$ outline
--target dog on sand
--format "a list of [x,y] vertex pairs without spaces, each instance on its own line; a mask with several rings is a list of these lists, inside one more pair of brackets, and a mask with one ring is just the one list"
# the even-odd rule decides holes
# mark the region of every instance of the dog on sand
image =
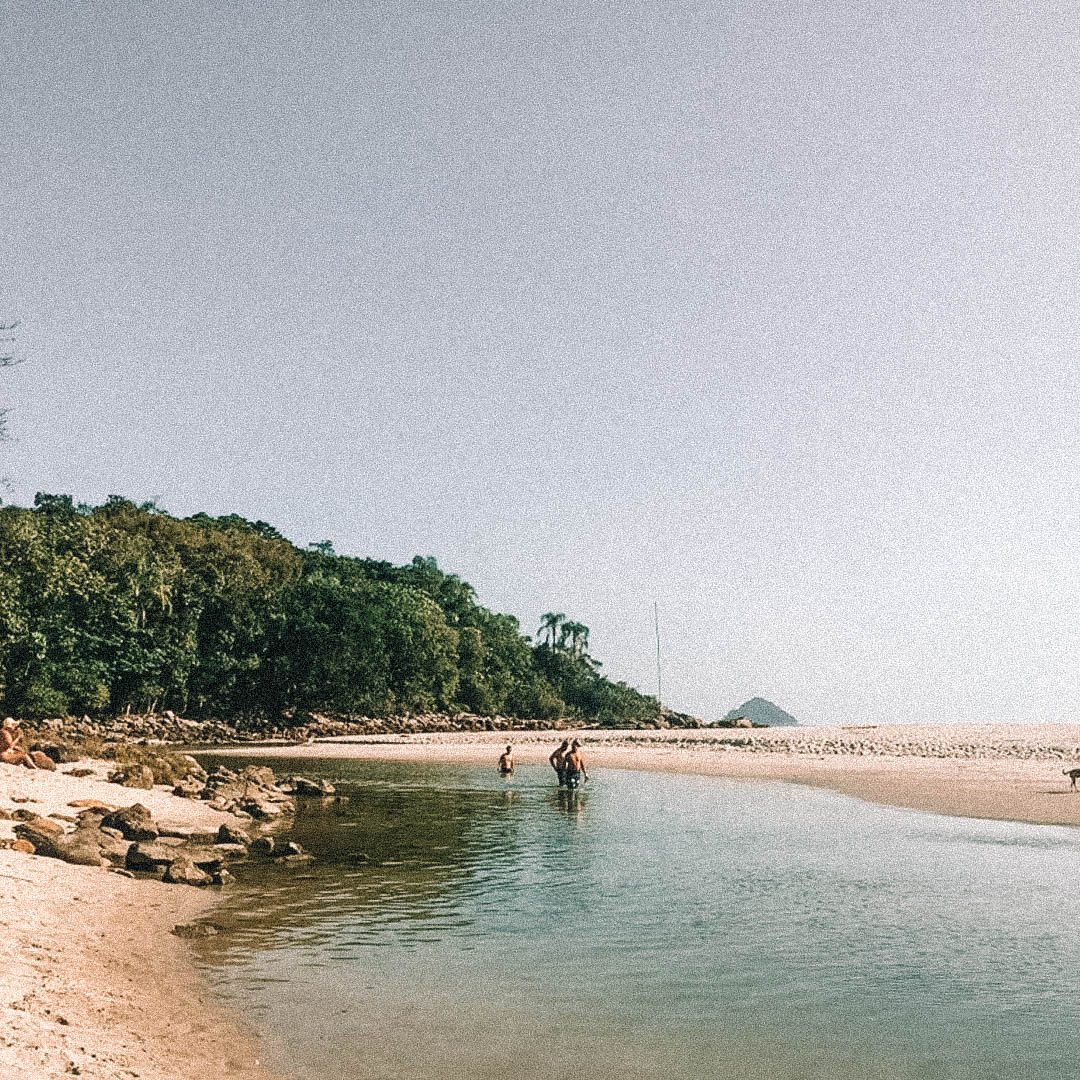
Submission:
[[1063,770],[1063,774],[1069,777],[1071,781],[1071,786],[1073,790],[1077,790],[1077,779],[1080,778],[1080,768],[1069,769]]

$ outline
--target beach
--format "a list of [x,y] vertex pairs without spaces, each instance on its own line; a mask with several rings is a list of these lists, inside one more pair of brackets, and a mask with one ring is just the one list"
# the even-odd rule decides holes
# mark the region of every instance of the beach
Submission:
[[[11,850],[0,850],[0,1074],[48,1079],[78,1075],[101,1080],[195,1080],[210,1076],[236,1080],[267,1080],[253,1036],[213,1000],[191,964],[186,943],[169,931],[211,911],[217,891],[126,878],[103,868],[76,866]],[[541,763],[567,734],[581,739],[596,783],[607,769],[679,772],[822,786],[861,799],[937,813],[1061,825],[1080,825],[1080,799],[1062,770],[1080,763],[1080,725],[900,725],[871,727],[544,732],[436,734],[396,738],[355,736],[306,744],[215,749],[216,754],[273,758],[357,758],[394,761],[492,763],[510,739],[518,763]],[[187,828],[212,828],[232,819],[199,801],[174,797],[164,788],[140,792],[104,782],[105,763],[84,762],[96,772],[84,778],[0,766],[0,810],[28,808],[41,815],[74,815],[70,802],[94,797],[117,807],[143,802],[158,820]],[[14,822],[0,820],[0,837],[11,836]]]
[[568,735],[582,739],[590,769],[614,768],[681,772],[815,785],[874,802],[943,814],[1060,825],[1080,825],[1080,792],[1074,791],[1063,769],[1080,766],[1080,725],[990,724],[905,724],[901,725],[797,727],[748,729],[582,730],[578,731],[438,733],[397,737],[349,736],[291,747],[234,748],[226,753],[264,757],[348,757],[407,761],[493,763],[509,741],[519,763],[541,762]]
[[[44,1080],[77,1076],[100,1080],[272,1080],[259,1064],[254,1040],[238,1021],[215,1005],[190,962],[187,943],[169,931],[205,914],[215,903],[215,891],[123,877],[102,867],[78,866],[13,850],[0,850],[0,1076]],[[142,802],[159,822],[181,828],[213,829],[235,819],[194,800],[177,798],[164,789],[134,790],[102,782],[109,763],[84,761],[75,764],[94,769],[95,776],[83,778],[0,765],[0,810],[26,808],[42,815],[75,815],[71,802],[91,798],[119,807]],[[0,820],[0,836],[11,836],[15,822]]]

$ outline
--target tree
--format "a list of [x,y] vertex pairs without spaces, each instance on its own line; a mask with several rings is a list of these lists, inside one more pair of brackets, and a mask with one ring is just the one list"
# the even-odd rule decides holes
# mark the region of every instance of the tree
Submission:
[[558,636],[560,625],[565,622],[566,618],[565,614],[549,612],[543,615],[538,633],[547,635],[547,646],[553,652],[557,651],[562,638]]
[[[10,322],[0,322],[0,368],[11,367],[21,362],[21,358],[16,355],[15,346],[15,332],[19,324],[18,320]],[[8,437],[7,428],[7,418],[9,410],[5,408],[0,410],[0,442],[6,441]],[[0,481],[6,487],[6,481]]]
[[570,644],[569,651],[571,657],[577,658],[587,653],[589,632],[588,627],[581,623],[572,621],[562,623],[560,638],[562,644],[568,639]]

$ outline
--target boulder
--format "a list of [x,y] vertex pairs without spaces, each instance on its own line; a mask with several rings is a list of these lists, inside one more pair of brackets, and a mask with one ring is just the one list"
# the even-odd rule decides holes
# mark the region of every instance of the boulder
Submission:
[[276,781],[273,771],[269,767],[263,766],[248,765],[239,773],[239,778],[245,782],[260,787],[270,789],[274,788]]
[[222,824],[218,830],[215,842],[219,844],[238,845],[243,845],[246,847],[249,842],[247,834],[241,830],[226,824]]
[[39,750],[35,750],[30,753],[30,756],[37,768],[49,771],[57,771],[57,764],[48,756],[43,752]]
[[202,870],[193,862],[191,858],[186,855],[176,859],[168,865],[163,878],[164,882],[197,886],[206,886],[212,883],[211,875]]
[[126,839],[139,842],[156,840],[159,835],[159,830],[153,821],[150,811],[141,804],[137,803],[108,814],[101,821],[101,826],[118,829]]
[[205,784],[200,780],[194,777],[186,777],[176,783],[172,790],[173,794],[180,797],[192,799],[200,799],[205,789]]
[[291,812],[293,808],[290,803],[274,801],[263,797],[251,797],[240,802],[239,809],[249,814],[257,821],[267,821],[281,816],[287,812]]
[[109,782],[119,784],[126,787],[147,790],[153,789],[154,783],[154,775],[152,770],[149,766],[139,763],[128,763],[111,773],[108,778]]
[[100,866],[103,862],[100,844],[90,830],[78,830],[66,836],[56,823],[44,818],[35,819],[21,822],[15,828],[16,838],[29,842],[37,854],[58,859],[77,865]]
[[127,853],[125,863],[127,869],[140,872],[159,873],[179,858],[178,850],[174,847],[155,842],[140,842],[132,844]]
[[266,856],[273,855],[277,849],[277,844],[274,836],[261,836],[253,840],[250,846],[250,851],[254,854]]
[[332,784],[322,779],[314,780],[300,776],[291,776],[280,785],[280,790],[288,792],[298,797],[311,798],[328,798],[335,794],[336,790]]
[[33,854],[37,851],[34,846],[30,841],[23,839],[16,839],[11,842],[10,849],[22,853]]

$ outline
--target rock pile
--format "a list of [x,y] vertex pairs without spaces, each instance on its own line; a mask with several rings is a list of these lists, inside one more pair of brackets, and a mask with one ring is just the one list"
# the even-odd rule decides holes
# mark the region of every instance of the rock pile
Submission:
[[[310,739],[348,735],[407,735],[425,732],[450,733],[481,731],[530,731],[580,727],[580,721],[569,718],[558,720],[529,720],[505,716],[486,717],[468,713],[446,714],[433,713],[387,717],[333,717],[296,710],[275,718],[258,718],[227,723],[219,720],[193,721],[170,713],[141,715],[127,714],[105,719],[72,716],[25,723],[27,730],[36,732],[38,741],[33,744],[58,762],[63,762],[63,740],[99,740],[106,744],[129,742],[189,745],[277,741],[302,742]],[[701,728],[700,719],[664,708],[660,718],[641,725],[662,728]]]
[[67,832],[61,822],[23,809],[15,810],[17,844],[25,851],[79,865],[106,866],[129,876],[140,874],[158,878],[166,882],[196,886],[224,885],[233,879],[226,866],[233,861],[253,855],[271,859],[277,864],[286,866],[307,863],[313,858],[294,842],[266,835],[253,840],[243,831],[223,824],[216,832],[173,829],[157,824],[147,808],[138,803],[113,811],[100,804],[82,808],[76,816],[74,829]]

